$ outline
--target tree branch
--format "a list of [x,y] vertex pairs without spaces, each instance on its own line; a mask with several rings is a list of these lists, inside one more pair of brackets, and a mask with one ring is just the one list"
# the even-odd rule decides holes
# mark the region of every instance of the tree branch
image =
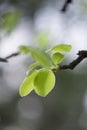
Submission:
[[65,2],[61,10],[62,12],[66,12],[67,10],[68,5],[74,1],[72,0],[65,0]]
[[66,65],[60,66],[60,70],[70,69],[73,70],[83,59],[87,58],[87,51],[85,50],[81,50],[83,51],[80,51],[76,54],[79,56],[68,65]]
[[13,57],[17,56],[21,53],[20,52],[16,52],[12,54],[7,56],[8,57],[2,58],[0,56],[0,62],[4,62],[7,63],[9,61],[7,60]]
[[[78,57],[69,64],[67,65],[61,65],[59,66],[59,70],[64,70],[69,69],[73,70],[83,59],[87,58],[87,50],[82,50],[77,53]],[[4,62],[7,63],[8,62],[8,58],[9,59],[16,56],[20,55],[20,52],[16,52],[4,58],[0,58],[0,62]],[[55,71],[57,70],[52,70]]]
[[19,55],[20,53],[21,52],[16,52],[6,57],[5,58],[6,60]]

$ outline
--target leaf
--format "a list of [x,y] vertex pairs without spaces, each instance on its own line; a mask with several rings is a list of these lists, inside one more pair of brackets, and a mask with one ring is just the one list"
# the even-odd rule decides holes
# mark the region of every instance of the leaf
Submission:
[[8,12],[2,15],[2,20],[3,18],[2,26],[1,24],[2,29],[6,29],[8,31],[6,32],[11,32],[12,30],[12,28],[13,30],[16,25],[19,19],[19,12],[15,11],[16,12]]
[[44,97],[47,95],[48,95],[49,92],[54,88],[55,84],[55,77],[54,73],[50,70],[46,69],[43,69],[39,70],[39,71],[34,80],[34,89],[37,94]]
[[46,33],[42,33],[36,36],[37,40],[37,41],[39,44],[43,49],[47,47],[49,43],[48,35]]
[[31,52],[28,46],[21,45],[20,47],[19,45],[19,51],[25,54],[27,54],[31,53]]
[[27,76],[24,80],[20,87],[19,92],[19,93],[21,97],[26,96],[34,89],[34,79],[38,72],[39,71],[35,70]]
[[40,51],[39,49],[29,46],[20,46],[19,49],[22,53],[27,54],[31,53],[32,55],[32,56],[36,62],[40,65],[44,67],[48,67],[52,65],[52,63],[51,59],[48,54],[43,51]]
[[50,49],[49,52],[52,51],[57,52],[61,52],[59,53],[64,52],[70,52],[72,48],[72,46],[71,45],[61,44],[56,46],[55,46]]
[[36,62],[32,64],[29,66],[29,69],[32,70],[36,68],[36,67],[40,64]]
[[54,63],[54,64],[58,64],[62,62],[64,58],[64,55],[60,53],[55,53],[52,55],[52,59]]
[[49,56],[49,55],[42,51],[35,49],[37,50],[33,50],[32,53],[32,55],[36,62],[38,62],[42,67],[46,67],[47,68],[51,66],[52,66],[52,62],[50,57]]

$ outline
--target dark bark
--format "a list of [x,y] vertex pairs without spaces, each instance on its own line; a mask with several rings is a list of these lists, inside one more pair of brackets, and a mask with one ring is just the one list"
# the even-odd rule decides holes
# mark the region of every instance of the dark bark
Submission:
[[61,10],[62,12],[66,12],[69,4],[70,4],[74,1],[72,0],[66,0]]
[[80,51],[77,53],[78,57],[69,64],[67,65],[60,66],[60,70],[70,69],[73,70],[83,59],[87,58],[87,51],[85,50],[81,50],[83,51]]
[[17,52],[15,53],[14,53],[4,58],[1,58],[0,56],[0,62],[4,62],[7,63],[9,61],[7,60],[13,57],[17,56],[21,53]]

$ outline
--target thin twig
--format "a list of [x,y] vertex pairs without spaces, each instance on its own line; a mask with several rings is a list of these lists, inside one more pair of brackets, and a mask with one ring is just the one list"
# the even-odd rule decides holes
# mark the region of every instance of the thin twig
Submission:
[[5,57],[6,58],[1,58],[0,56],[0,62],[8,63],[7,62],[9,61],[7,60],[13,57],[17,56],[21,53],[20,52],[16,52],[12,54]]
[[6,60],[19,55],[20,53],[21,52],[16,52],[6,57],[5,58]]
[[87,51],[85,50],[81,50],[83,51],[80,51],[77,53],[78,57],[69,64],[67,65],[62,65],[60,66],[60,70],[70,69],[73,70],[83,59],[87,58]]
[[73,0],[65,0],[65,2],[61,10],[62,12],[66,12],[67,10],[68,5],[71,3],[72,3]]
[[4,63],[8,62],[7,59],[3,58],[0,57],[0,62],[4,62]]

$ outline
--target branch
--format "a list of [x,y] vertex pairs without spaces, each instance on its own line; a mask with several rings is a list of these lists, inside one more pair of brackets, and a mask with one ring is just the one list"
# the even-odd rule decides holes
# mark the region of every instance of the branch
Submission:
[[20,52],[16,52],[12,54],[7,56],[8,57],[2,58],[0,56],[0,62],[4,62],[7,63],[9,61],[7,60],[13,57],[17,56],[21,53]]
[[67,10],[68,5],[74,1],[72,0],[66,0],[61,10],[62,12],[66,12]]
[[80,51],[76,54],[79,56],[68,65],[66,65],[60,66],[60,70],[70,69],[73,70],[83,59],[87,58],[87,51],[85,50],[81,50],[83,51]]
[[[59,70],[64,70],[69,69],[73,70],[83,59],[87,58],[87,50],[82,50],[77,53],[78,57],[69,64],[67,65],[61,65],[59,66]],[[15,52],[17,53],[14,53],[4,58],[0,58],[0,62],[4,62],[7,63],[8,62],[8,58],[9,59],[16,56],[20,55],[20,52]],[[57,70],[52,70],[55,71]]]
[[16,52],[6,57],[5,58],[6,60],[19,55],[20,53],[21,52]]

